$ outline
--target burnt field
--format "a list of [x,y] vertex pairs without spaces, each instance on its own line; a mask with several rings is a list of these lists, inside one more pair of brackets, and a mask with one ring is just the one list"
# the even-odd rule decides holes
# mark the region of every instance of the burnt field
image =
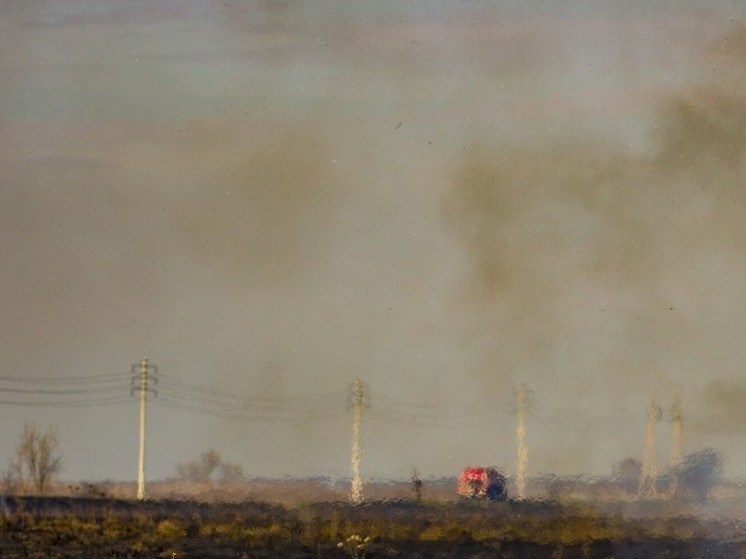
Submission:
[[136,501],[107,498],[55,497],[42,498],[10,497],[3,500],[3,515],[0,527],[0,558],[102,557],[285,558],[455,558],[520,557],[543,558],[729,558],[746,556],[746,531],[739,520],[708,505],[687,506],[659,501],[627,503],[561,503],[546,501],[508,502],[421,502],[410,500],[380,501],[354,506],[341,502],[311,502],[285,505],[262,502],[211,503],[171,500]]

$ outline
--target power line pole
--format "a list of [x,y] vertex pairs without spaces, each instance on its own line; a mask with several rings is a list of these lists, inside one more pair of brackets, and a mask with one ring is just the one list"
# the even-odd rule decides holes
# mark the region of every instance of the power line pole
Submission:
[[361,452],[361,424],[363,407],[368,407],[368,403],[365,384],[358,378],[350,387],[350,403],[353,409],[353,421],[351,455],[351,476],[350,501],[354,504],[360,504],[363,500],[363,486],[360,474]]
[[645,438],[645,446],[641,471],[640,481],[638,491],[638,496],[642,498],[650,498],[655,497],[657,493],[656,484],[657,473],[656,456],[656,424],[659,420],[661,415],[660,410],[654,398],[652,398],[649,405],[647,419]]
[[[137,500],[144,500],[145,496],[145,436],[147,393],[151,390],[155,396],[156,394],[155,390],[148,388],[148,376],[150,371],[157,374],[157,367],[153,365],[149,365],[147,358],[143,358],[140,363],[132,366],[132,372],[135,373],[139,367],[139,375],[132,378],[133,386],[131,393],[134,394],[135,390],[139,391],[140,408],[139,413],[139,432],[138,465],[137,496]],[[157,383],[157,378],[153,378],[153,384]]]
[[678,487],[679,468],[681,464],[683,456],[683,416],[681,396],[678,390],[674,390],[673,402],[671,410],[672,422],[672,438],[671,455],[669,473],[670,480],[669,495],[674,496]]
[[516,486],[517,498],[521,500],[525,498],[527,462],[528,458],[528,452],[525,435],[527,388],[525,384],[521,383],[516,390],[516,410],[517,414],[516,423],[517,453],[516,478]]

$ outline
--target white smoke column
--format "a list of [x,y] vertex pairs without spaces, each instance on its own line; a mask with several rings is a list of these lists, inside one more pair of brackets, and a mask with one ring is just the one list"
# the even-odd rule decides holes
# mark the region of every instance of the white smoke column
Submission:
[[526,478],[526,474],[528,454],[525,436],[526,404],[526,388],[524,384],[521,384],[516,391],[517,417],[517,428],[516,432],[517,442],[516,489],[518,499],[525,499]]
[[350,501],[354,504],[360,504],[363,500],[363,487],[360,475],[361,451],[361,423],[365,392],[363,382],[358,378],[353,385],[351,395],[353,411],[353,422],[351,456],[351,478]]
[[672,441],[669,476],[671,480],[669,490],[670,495],[674,495],[677,489],[678,483],[678,469],[682,461],[683,455],[683,415],[681,398],[678,390],[674,390],[673,402],[671,411],[672,419]]
[[656,492],[655,481],[657,476],[656,455],[656,424],[659,418],[659,411],[654,399],[652,399],[649,405],[645,437],[645,446],[638,492],[638,496],[647,498],[655,496]]

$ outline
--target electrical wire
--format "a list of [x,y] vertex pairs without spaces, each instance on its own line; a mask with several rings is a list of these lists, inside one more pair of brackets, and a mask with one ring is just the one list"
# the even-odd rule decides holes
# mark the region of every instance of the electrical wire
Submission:
[[10,393],[36,395],[69,395],[73,394],[78,395],[110,393],[108,392],[121,393],[131,387],[127,385],[96,388],[78,389],[44,389],[22,388],[10,388],[0,387],[0,393]]
[[255,409],[218,408],[198,405],[191,401],[185,400],[166,393],[159,393],[158,397],[151,400],[155,405],[207,415],[211,415],[231,420],[260,421],[301,421],[327,419],[347,415],[342,411],[331,408],[311,410],[295,410],[291,408],[284,410],[276,410],[270,414],[267,410]]
[[[149,400],[157,405],[183,411],[238,421],[295,421],[325,419],[345,416],[349,411],[349,402],[345,411],[345,391],[278,397],[251,397],[190,383],[176,376],[159,372],[148,376],[147,388],[155,394]],[[135,373],[106,373],[108,374],[64,376],[0,376],[0,405],[67,408],[117,405],[135,402],[133,395],[139,391],[140,375]],[[510,406],[499,406],[492,411],[473,405],[449,406],[423,401],[409,401],[366,387],[366,395],[372,404],[368,414],[377,420],[433,428],[461,428],[466,424],[494,416],[512,417]],[[566,422],[570,420],[566,409],[549,403],[528,415],[539,421]],[[618,421],[628,421],[630,415],[611,411],[587,410],[583,416],[614,424]]]
[[21,407],[33,407],[74,408],[88,407],[109,406],[113,405],[130,404],[134,403],[134,399],[128,397],[119,397],[95,399],[56,401],[51,401],[29,400],[24,401],[12,400],[0,400],[0,405],[16,406]]
[[94,384],[103,383],[120,382],[124,379],[129,377],[130,373],[112,373],[108,374],[68,376],[61,376],[57,377],[45,376],[38,377],[32,376],[0,376],[0,382],[5,382],[19,384],[35,385],[40,384]]
[[337,407],[342,400],[341,393],[319,393],[307,395],[277,398],[261,397],[248,397],[224,392],[211,388],[197,386],[168,375],[159,375],[161,381],[158,387],[159,394],[170,397],[172,402],[193,406],[203,412],[233,417],[261,418],[284,418],[322,417],[334,414],[333,409]]
[[329,405],[325,402],[320,405],[293,407],[294,399],[285,402],[281,407],[278,400],[270,407],[257,405],[257,400],[242,400],[237,398],[234,402],[220,403],[192,398],[163,386],[158,389],[158,396],[152,400],[157,405],[161,404],[182,410],[222,417],[227,419],[240,420],[253,420],[270,421],[320,419],[343,415],[342,406]]
[[29,407],[80,408],[85,407],[118,405],[132,402],[129,394],[131,387],[127,382],[129,375],[124,373],[110,373],[111,374],[63,376],[54,377],[14,376],[4,375],[0,376],[0,405]]
[[373,403],[370,410],[373,414],[387,420],[425,426],[444,427],[460,424],[466,422],[481,420],[488,414],[476,411],[474,406],[458,408],[451,406],[436,405],[424,402],[412,402],[395,398],[376,391],[372,391],[371,399]]

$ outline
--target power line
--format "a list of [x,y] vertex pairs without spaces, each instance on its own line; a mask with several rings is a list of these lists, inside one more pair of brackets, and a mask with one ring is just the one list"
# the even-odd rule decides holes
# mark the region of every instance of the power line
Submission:
[[[153,400],[158,406],[239,421],[288,421],[327,419],[344,416],[342,391],[278,397],[249,397],[187,382],[173,375],[157,373],[159,401]],[[137,390],[139,379],[134,377],[130,386],[122,383],[123,373],[58,377],[36,377],[0,376],[0,394],[19,395],[18,400],[4,399],[5,405],[54,407],[99,406],[117,403],[125,403],[128,399],[122,393]],[[434,427],[447,427],[453,423],[476,418],[475,414],[462,409],[454,410],[426,403],[417,403],[394,398],[374,390],[373,396],[377,404],[374,415],[385,420]],[[72,400],[65,397],[94,395],[101,398],[76,399]],[[44,398],[29,399],[24,396]]]
[[0,393],[11,393],[37,395],[63,395],[76,394],[80,395],[85,394],[98,394],[111,392],[120,393],[128,389],[130,387],[126,385],[121,385],[119,386],[105,387],[99,388],[77,389],[41,389],[19,388],[10,388],[0,387]]
[[[290,397],[247,397],[189,383],[174,376],[160,373],[151,379],[151,383],[160,380],[158,390],[163,399],[157,404],[176,409],[235,420],[249,420],[276,421],[321,419],[340,416],[344,414],[341,393],[324,393]],[[94,375],[25,377],[0,375],[0,393],[8,396],[0,402],[6,405],[24,407],[88,407],[128,403],[126,392],[133,392],[139,389],[140,378],[137,374],[129,385],[122,383],[124,373]],[[84,395],[93,397],[83,399]]]
[[[271,422],[327,419],[343,417],[345,395],[342,390],[308,394],[271,397],[243,395],[185,381],[177,376],[158,372],[158,399],[151,400],[156,406],[236,421],[266,421]],[[131,384],[126,384],[130,375],[125,372],[66,376],[28,376],[0,375],[0,404],[22,407],[47,407],[66,408],[116,405],[129,402],[126,394],[136,387],[137,379]],[[449,401],[406,400],[368,387],[367,392],[376,404],[370,413],[374,420],[432,428],[462,428],[464,424],[481,421],[495,415],[495,410],[479,407],[474,401],[457,406],[453,399]],[[556,422],[579,422],[590,418],[594,421],[612,424],[629,420],[629,415],[621,411],[585,409],[582,416],[568,415],[567,408],[550,403],[535,414],[537,419]],[[502,412],[507,415],[509,405]]]
[[426,417],[421,415],[404,413],[394,410],[376,407],[370,410],[371,420],[384,421],[392,423],[409,425],[419,427],[428,427],[442,429],[463,429],[463,423],[470,421],[476,422],[483,421],[485,414],[476,414],[472,417],[447,418],[445,417]]
[[39,384],[86,384],[109,383],[116,381],[120,381],[126,377],[126,373],[111,373],[109,374],[89,375],[67,376],[43,376],[39,377],[29,376],[0,376],[0,382],[5,382],[34,385]]
[[0,395],[6,396],[0,401],[1,405],[21,407],[74,408],[117,405],[128,402],[124,392],[128,389],[124,375],[120,373],[110,373],[108,374],[59,376],[24,376],[4,375],[0,376]]
[[476,421],[484,418],[488,413],[474,411],[474,407],[468,408],[463,407],[455,408],[424,402],[415,402],[398,399],[376,391],[371,390],[372,396],[377,404],[371,413],[385,419],[417,425],[439,427],[447,427],[467,421]]
[[341,396],[339,392],[313,394],[294,397],[250,397],[233,394],[206,387],[191,384],[170,375],[160,374],[159,392],[163,403],[172,407],[194,412],[219,416],[230,419],[267,420],[319,419],[341,415]]
[[289,407],[271,409],[251,406],[246,404],[239,406],[227,406],[223,407],[196,402],[169,391],[162,386],[159,391],[159,397],[152,402],[157,405],[207,415],[211,415],[231,420],[274,421],[283,421],[325,419],[345,415],[340,405],[337,409],[331,406],[300,409]]
[[268,397],[264,396],[258,397],[249,397],[226,392],[209,387],[191,384],[176,377],[162,373],[159,376],[162,387],[168,387],[171,391],[200,398],[204,401],[222,404],[231,403],[242,405],[249,405],[265,409],[276,409],[285,408],[290,403],[297,407],[316,407],[322,402],[328,402],[333,398],[336,402],[341,392],[333,392],[309,394],[305,394],[298,396]]
[[7,400],[0,400],[0,405],[16,406],[21,407],[40,407],[63,408],[72,408],[105,406],[131,403],[130,397],[124,396],[120,397],[116,397],[96,399],[57,401],[47,401],[33,400],[29,401]]

